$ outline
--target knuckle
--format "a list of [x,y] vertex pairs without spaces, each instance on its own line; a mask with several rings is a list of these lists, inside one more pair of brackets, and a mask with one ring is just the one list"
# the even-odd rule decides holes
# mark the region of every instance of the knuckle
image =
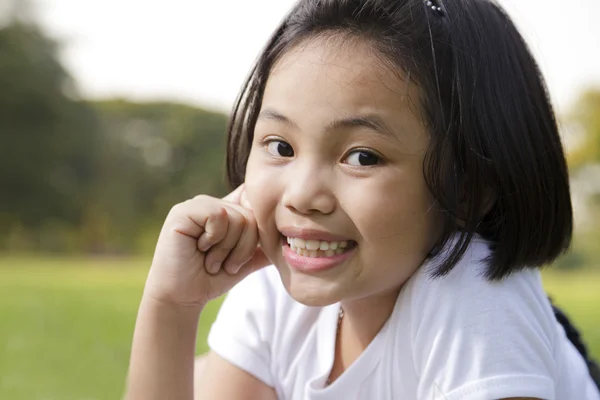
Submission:
[[215,235],[211,232],[205,231],[202,235],[201,240],[202,238],[202,242],[206,245],[210,245],[214,244],[215,240]]
[[211,218],[219,220],[220,219],[226,219],[228,214],[226,209],[224,207],[220,206],[219,206],[215,208],[211,214]]
[[195,196],[191,199],[188,201],[199,202],[205,202],[212,198],[209,196],[204,194],[200,194]]
[[248,222],[246,217],[242,214],[238,212],[236,212],[233,218],[233,222],[238,229],[242,230],[246,227]]
[[172,206],[168,213],[168,216],[172,217],[176,217],[181,214],[182,214],[183,211],[182,211],[185,207],[185,202],[181,203],[179,203]]

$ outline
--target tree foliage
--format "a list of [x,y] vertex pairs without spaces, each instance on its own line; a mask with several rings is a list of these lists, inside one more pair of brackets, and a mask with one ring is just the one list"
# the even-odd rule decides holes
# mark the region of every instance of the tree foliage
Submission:
[[163,102],[141,104],[122,100],[88,102],[78,98],[76,86],[57,56],[58,46],[33,23],[17,18],[0,29],[0,249],[58,251],[130,252],[152,243],[170,206],[199,193],[222,194],[225,190],[223,169],[226,116],[185,105]]
[[572,169],[576,170],[589,164],[596,163],[600,163],[600,89],[591,89],[581,95],[568,118],[568,122],[573,128],[578,136],[578,142],[575,147],[570,153],[568,157],[569,163]]
[[42,220],[62,225],[74,225],[80,222],[90,181],[93,180],[94,148],[96,144],[95,115],[89,106],[73,96],[73,82],[55,56],[57,48],[56,44],[45,36],[35,25],[15,21],[0,30],[0,179],[1,185],[0,208],[1,212],[0,223],[5,230],[19,226],[26,230],[38,229]]

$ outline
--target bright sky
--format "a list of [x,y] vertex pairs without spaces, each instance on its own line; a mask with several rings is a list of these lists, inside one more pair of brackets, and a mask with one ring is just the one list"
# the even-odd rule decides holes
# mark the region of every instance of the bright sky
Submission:
[[[228,111],[252,63],[274,28],[295,0],[238,0],[232,1],[210,0],[36,0],[40,17],[51,34],[63,42],[63,60],[80,85],[82,93],[89,97],[121,96],[136,99],[150,99],[163,98],[189,102]],[[566,111],[581,90],[591,85],[600,86],[600,0],[499,0],[513,18],[528,41],[547,79],[551,94],[560,111]]]

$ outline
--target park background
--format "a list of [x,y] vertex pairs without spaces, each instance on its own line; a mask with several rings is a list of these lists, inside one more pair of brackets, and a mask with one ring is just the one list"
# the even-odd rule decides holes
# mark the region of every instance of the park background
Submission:
[[[157,236],[164,217],[172,205],[200,193],[223,195],[226,191],[224,176],[224,135],[228,111],[251,64],[273,28],[291,5],[293,0],[265,0],[232,2],[177,0],[167,2],[132,0],[0,0],[0,400],[88,400],[119,399],[123,392],[136,311]],[[517,22],[540,63],[556,105],[570,166],[577,227],[573,250],[544,272],[545,288],[581,330],[593,356],[600,358],[600,61],[600,3],[596,0],[572,0],[567,7],[559,0],[500,1]],[[219,307],[217,301],[203,314],[197,352],[206,351],[206,332]]]

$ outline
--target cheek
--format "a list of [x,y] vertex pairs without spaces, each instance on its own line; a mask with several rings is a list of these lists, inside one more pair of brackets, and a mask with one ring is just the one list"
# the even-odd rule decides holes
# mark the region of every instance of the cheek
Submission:
[[374,187],[367,190],[356,191],[351,197],[354,205],[354,215],[353,219],[362,236],[369,242],[390,245],[390,241],[394,243],[394,248],[407,246],[420,250],[429,249],[432,237],[435,237],[436,215],[432,206],[433,200],[425,185],[421,185],[413,182],[406,184],[395,182],[395,184],[385,184],[381,187]]

